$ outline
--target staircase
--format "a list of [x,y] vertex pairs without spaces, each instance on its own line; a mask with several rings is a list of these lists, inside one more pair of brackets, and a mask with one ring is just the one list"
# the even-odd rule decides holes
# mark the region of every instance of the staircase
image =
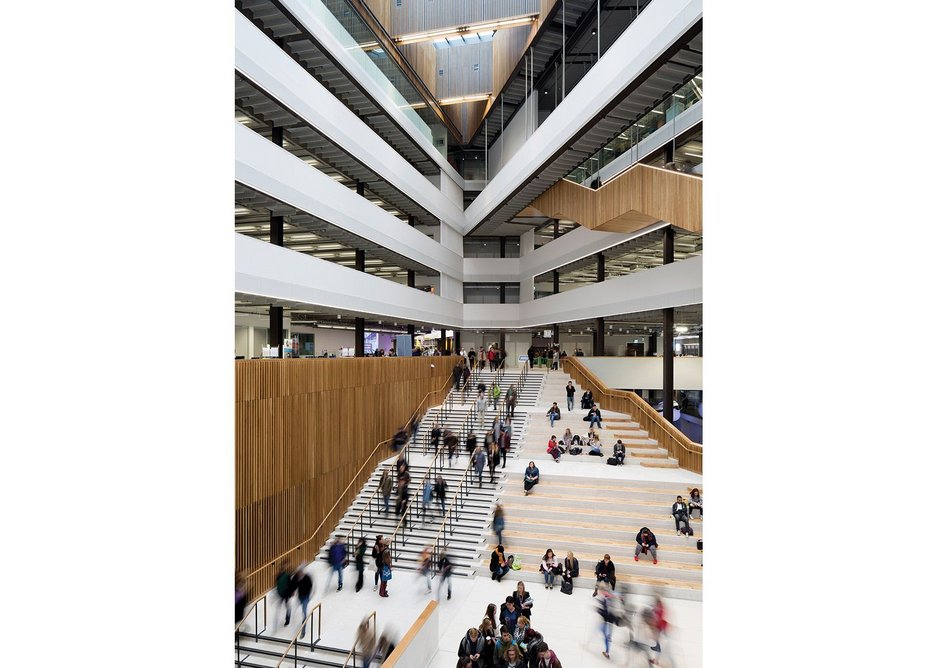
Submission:
[[[236,654],[235,665],[246,668],[276,668],[290,643],[289,639],[276,637],[262,633],[257,635],[240,631],[236,637]],[[299,641],[291,648],[287,660],[293,665],[292,659],[296,656],[301,666],[332,668],[343,668],[351,648],[337,648],[324,646],[317,642],[310,642],[309,635],[304,639]],[[274,622],[273,618],[268,618],[268,631]]]
[[[574,580],[574,586],[592,589],[595,584],[594,567],[607,552],[615,565],[618,591],[625,585],[631,593],[648,594],[656,592],[669,597],[702,601],[702,553],[696,549],[697,539],[703,538],[702,519],[692,519],[693,537],[677,535],[670,514],[671,505],[678,494],[687,497],[691,487],[703,487],[699,484],[559,476],[550,477],[551,469],[541,465],[541,481],[527,497],[523,491],[523,473],[509,475],[499,499],[505,509],[506,527],[503,536],[506,552],[520,558],[523,565],[521,571],[510,571],[504,578],[525,580],[535,596],[544,581],[537,569],[547,548],[551,548],[561,560],[570,549],[579,561],[580,577]],[[639,562],[634,562],[635,536],[643,526],[652,530],[659,544],[657,565],[653,565],[649,555],[642,555]],[[490,530],[486,536],[486,545],[478,563],[480,568],[487,569],[490,554],[498,540]],[[559,587],[559,576],[554,586]]]
[[[478,428],[478,421],[471,417],[472,407],[442,409],[438,406],[427,411],[409,450],[411,482],[412,513],[394,555],[394,568],[417,570],[421,551],[436,539],[442,526],[442,515],[435,498],[424,513],[422,498],[422,482],[431,469],[430,480],[434,481],[438,473],[447,481],[447,511],[454,502],[454,493],[470,462],[464,440],[470,430],[476,434],[479,444],[484,444],[484,436],[496,414],[491,406],[487,412],[483,429]],[[491,483],[487,466],[483,472],[481,487],[473,471],[461,501],[453,530],[444,534],[447,553],[455,576],[473,576],[484,541],[482,537],[491,523],[491,518],[497,494],[503,488],[504,474],[500,464]],[[380,494],[375,495],[383,469],[387,469],[395,481],[394,463],[396,456],[379,464],[319,553],[318,559],[327,560],[328,544],[337,536],[348,537],[354,527],[354,540],[364,531],[367,540],[366,567],[372,571],[371,548],[377,535],[391,536],[401,519],[395,513],[396,488],[392,491],[389,512],[385,515]],[[460,435],[457,456],[450,462],[446,453],[430,454],[430,433],[434,424]],[[516,459],[526,431],[527,412],[516,407],[508,460]],[[347,537],[347,547],[350,553],[355,549]]]
[[501,373],[492,371],[488,369],[481,371],[475,370],[470,377],[466,387],[457,394],[457,400],[466,403],[474,401],[476,396],[476,387],[480,382],[485,384],[488,393],[497,377],[501,393],[499,404],[503,405],[505,394],[512,384],[518,392],[518,400],[515,407],[533,407],[538,403],[546,374],[544,370],[528,370],[522,382],[522,370],[505,368]]
[[[583,390],[574,382],[576,389],[573,412],[567,411],[565,386],[572,379],[567,373],[554,371],[547,375],[543,385],[541,406],[536,407],[541,414],[533,413],[527,431],[532,447],[528,450],[534,454],[529,457],[536,460],[552,460],[546,453],[546,445],[551,435],[556,435],[559,440],[567,427],[584,439],[590,427],[583,419],[588,411],[580,408],[580,400]],[[667,450],[661,447],[630,415],[606,410],[600,405],[603,416],[602,428],[598,430],[605,457],[591,457],[585,453],[589,450],[584,445],[584,454],[569,459],[580,461],[587,459],[605,464],[605,459],[612,456],[612,445],[620,438],[626,449],[625,464],[659,468],[679,468],[676,459],[671,458]],[[552,429],[546,416],[547,410],[555,400],[561,411],[561,419],[555,422]],[[601,397],[593,397],[596,401],[601,402]]]

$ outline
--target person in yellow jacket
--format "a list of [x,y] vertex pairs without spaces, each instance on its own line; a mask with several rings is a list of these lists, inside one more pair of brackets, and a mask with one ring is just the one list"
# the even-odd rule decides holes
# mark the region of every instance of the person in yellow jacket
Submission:
[[499,387],[496,382],[493,382],[490,392],[490,395],[492,399],[493,406],[497,411],[498,407],[498,402],[501,395],[501,391]]

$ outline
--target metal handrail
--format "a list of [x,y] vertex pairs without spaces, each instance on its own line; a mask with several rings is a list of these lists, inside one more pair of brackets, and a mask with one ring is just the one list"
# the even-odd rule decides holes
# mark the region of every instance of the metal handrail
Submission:
[[301,644],[298,640],[300,632],[304,630],[318,609],[319,613],[317,628],[317,636],[315,642],[312,638],[312,628],[310,628],[310,638],[309,647],[311,652],[315,646],[321,639],[322,612],[321,605],[321,601],[312,608],[295,633],[290,643],[278,662],[275,668],[280,668],[281,664],[285,661],[292,647],[294,653],[293,657],[294,667],[296,666],[299,660],[298,653],[298,649]]
[[[254,600],[251,604],[250,608],[254,613],[254,637],[256,643],[259,639],[260,634],[267,630],[267,591],[263,595]],[[248,620],[249,611],[242,620],[235,625],[235,643],[239,666],[241,665],[240,644],[240,627]],[[260,630],[257,617],[258,613],[258,603],[263,600],[264,620],[264,628]]]
[[[443,444],[441,443],[421,481],[415,486],[419,493],[418,503],[409,503],[406,509],[388,540],[393,560],[397,560],[397,549],[396,544],[398,533],[410,514],[411,529],[413,529],[414,521],[413,516],[421,503],[422,505],[422,491],[424,483],[433,472],[438,471],[442,468]],[[406,545],[406,537],[402,533],[402,540]]]
[[459,508],[464,507],[467,482],[473,469],[471,458],[454,491],[453,498],[449,508],[443,517],[440,529],[433,539],[433,546],[431,550],[431,570],[435,576],[438,571],[437,565],[441,554],[446,546],[445,535],[448,522],[450,536],[454,530],[453,515],[458,519]]
[[[354,658],[358,656],[357,648],[358,642],[358,638],[356,638],[351,649],[344,662],[341,668],[347,668],[351,659],[353,661],[352,666],[355,666]],[[371,620],[373,619],[373,625],[375,641],[377,644],[377,635],[376,610],[370,613],[366,619]]]

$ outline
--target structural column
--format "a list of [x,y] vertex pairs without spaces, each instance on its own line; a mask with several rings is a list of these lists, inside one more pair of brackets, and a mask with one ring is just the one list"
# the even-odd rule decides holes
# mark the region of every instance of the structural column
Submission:
[[[407,286],[411,288],[415,288],[415,272],[412,270],[407,270]],[[415,217],[412,215],[408,215],[408,222],[409,226],[414,227],[415,225]],[[412,333],[413,326],[409,326],[408,332],[413,336],[413,331]]]
[[560,290],[559,271],[555,270],[553,272],[553,294],[559,294]]
[[282,346],[284,337],[283,322],[283,308],[278,306],[271,305],[269,308],[268,342],[270,346]]
[[458,354],[461,349],[461,343],[460,330],[454,328],[454,336],[453,341],[454,351],[453,349],[454,354]]
[[597,254],[597,282],[603,282],[605,279],[605,255],[601,252]]
[[[673,422],[673,406],[674,384],[673,372],[674,340],[674,308],[667,308],[663,310],[663,331],[663,417],[669,422]],[[674,263],[674,232],[673,227],[669,226],[663,229],[663,264]]]
[[604,341],[605,329],[604,317],[598,317],[596,321],[595,329],[593,339],[593,356],[603,356],[605,353]]
[[[356,317],[355,322],[354,339],[355,357],[364,357],[365,353],[364,338],[364,317]],[[355,269],[361,272],[365,272],[365,254],[363,249],[355,249]],[[358,186],[363,186],[360,182]]]

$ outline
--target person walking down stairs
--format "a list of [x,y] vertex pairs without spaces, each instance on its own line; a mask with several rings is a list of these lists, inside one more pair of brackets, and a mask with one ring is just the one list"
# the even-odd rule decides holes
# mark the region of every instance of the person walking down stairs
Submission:
[[567,408],[568,412],[572,412],[574,405],[574,399],[576,391],[572,381],[568,381],[565,389],[567,398]]
[[476,401],[476,410],[479,430],[484,429],[485,423],[485,415],[487,404],[484,391],[480,391]]
[[473,459],[473,464],[475,472],[478,478],[478,486],[482,488],[482,477],[486,462],[486,454],[482,447],[478,445],[472,455]]
[[514,383],[509,388],[505,396],[506,406],[506,410],[508,418],[514,417],[516,403],[518,398]]
[[497,502],[493,514],[493,531],[497,537],[498,544],[503,544],[502,534],[504,530],[505,526],[504,510],[501,504]]

